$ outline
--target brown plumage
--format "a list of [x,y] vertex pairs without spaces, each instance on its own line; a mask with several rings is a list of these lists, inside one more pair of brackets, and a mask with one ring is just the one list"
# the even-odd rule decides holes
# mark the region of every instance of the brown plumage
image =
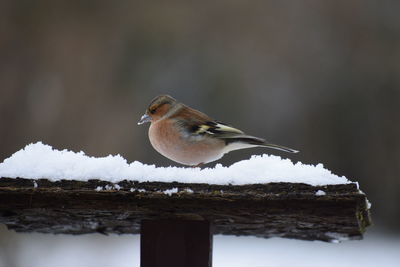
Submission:
[[138,124],[142,124],[146,122],[151,122],[149,130],[149,138],[152,145],[159,153],[172,160],[185,165],[193,166],[197,166],[220,159],[226,153],[235,150],[259,146],[271,148],[293,153],[297,153],[298,151],[285,147],[266,142],[264,139],[248,135],[240,130],[226,124],[216,121],[200,111],[191,108],[179,102],[175,99],[167,95],[162,95],[153,99]]

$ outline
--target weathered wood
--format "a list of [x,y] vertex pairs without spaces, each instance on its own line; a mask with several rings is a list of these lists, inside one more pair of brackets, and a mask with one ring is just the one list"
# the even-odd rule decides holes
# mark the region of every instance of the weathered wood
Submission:
[[[117,184],[98,180],[90,180],[86,182],[65,180],[54,182],[45,179],[37,180],[0,178],[0,223],[6,224],[8,228],[21,232],[30,232],[80,234],[97,232],[104,233],[139,233],[141,220],[180,219],[207,220],[213,224],[214,234],[241,235],[251,235],[261,237],[282,237],[309,240],[318,240],[329,241],[339,239],[359,239],[370,221],[365,195],[359,191],[355,183],[349,184],[320,186],[316,187],[304,184],[291,183],[252,184],[243,186],[149,182],[142,183],[129,181],[123,181]],[[317,190],[323,190],[326,195],[316,195]]]
[[209,221],[183,220],[143,220],[141,228],[141,267],[211,267],[212,259],[212,235]]

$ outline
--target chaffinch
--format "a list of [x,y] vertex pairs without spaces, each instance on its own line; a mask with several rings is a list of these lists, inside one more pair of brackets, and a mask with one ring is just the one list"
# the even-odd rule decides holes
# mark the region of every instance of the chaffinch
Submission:
[[292,153],[296,153],[299,151],[282,146],[272,144],[261,138],[248,135],[242,131],[233,127],[213,119],[201,112],[185,105],[168,95],[161,95],[152,100],[145,113],[141,118],[138,125],[148,122],[151,122],[148,133],[150,141],[155,150],[164,156],[176,162],[194,167],[220,159],[225,154],[231,151],[241,149],[261,146],[280,150]]

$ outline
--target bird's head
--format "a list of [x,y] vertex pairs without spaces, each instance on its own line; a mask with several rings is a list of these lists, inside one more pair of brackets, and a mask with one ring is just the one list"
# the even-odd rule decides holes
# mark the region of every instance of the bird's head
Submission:
[[153,99],[146,110],[145,114],[142,116],[138,123],[138,125],[148,122],[154,122],[158,120],[168,113],[171,109],[174,106],[178,103],[177,100],[168,95],[160,95]]

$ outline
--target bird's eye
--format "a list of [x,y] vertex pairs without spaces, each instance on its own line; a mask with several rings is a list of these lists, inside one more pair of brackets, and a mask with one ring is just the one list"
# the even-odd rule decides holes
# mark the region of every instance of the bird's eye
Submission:
[[150,112],[151,114],[155,114],[156,110],[156,108],[154,108],[150,110]]

